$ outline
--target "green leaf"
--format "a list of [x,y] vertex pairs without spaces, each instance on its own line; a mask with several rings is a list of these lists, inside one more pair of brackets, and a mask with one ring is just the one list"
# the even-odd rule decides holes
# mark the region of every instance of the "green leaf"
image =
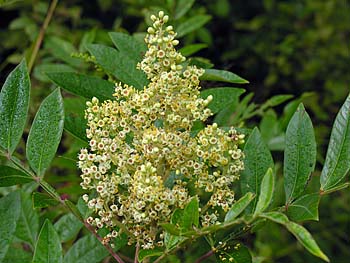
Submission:
[[187,45],[179,50],[179,51],[183,56],[187,57],[205,48],[207,48],[208,45],[203,43],[198,43],[200,44],[195,44]]
[[167,232],[165,232],[164,239],[164,243],[167,249],[171,249],[175,247],[178,243],[185,239],[186,238],[176,235],[172,235],[171,233]]
[[267,213],[259,214],[261,215],[259,216],[270,220],[277,223],[284,225],[298,240],[310,253],[328,262],[329,262],[329,260],[326,255],[322,252],[313,238],[309,232],[302,226],[290,221],[289,220],[286,215],[283,214],[279,212],[271,212]]
[[263,218],[270,219],[268,220],[281,224],[286,225],[289,221],[288,217],[284,214],[280,212],[269,212],[265,213],[258,215]]
[[322,172],[320,180],[321,184],[321,191],[329,190],[336,187],[348,173],[350,168],[350,93],[349,95],[338,113],[333,126],[330,139],[325,162]]
[[323,253],[310,233],[302,226],[298,224],[293,222],[289,222],[286,226],[287,228],[298,240],[310,253],[322,259],[327,262],[329,262],[329,260],[327,256]]
[[81,196],[78,201],[76,206],[83,218],[84,219],[85,219],[90,215],[92,211],[90,210],[85,202],[82,198]]
[[253,109],[249,111],[254,111],[256,107],[254,103],[250,103],[251,100],[254,95],[254,93],[249,93],[240,100],[240,102],[236,104],[231,103],[230,105],[221,111],[215,116],[214,121],[214,122],[218,123],[219,126],[238,126],[244,119],[243,120],[243,115],[249,112],[248,110],[251,105],[253,106]]
[[18,263],[31,262],[32,258],[32,253],[28,252],[29,251],[24,250],[20,247],[18,247],[18,244],[12,244],[8,250],[8,252],[5,257],[1,262],[2,263]]
[[34,71],[34,77],[39,80],[45,82],[50,82],[50,80],[48,76],[47,75],[51,73],[68,72],[75,72],[75,71],[72,67],[65,64],[50,63],[46,63],[44,64],[40,64],[35,66]]
[[283,134],[280,135],[270,139],[268,142],[268,146],[271,151],[284,151],[285,147],[285,135]]
[[33,181],[33,178],[23,172],[12,167],[1,165],[0,166],[0,187],[9,186],[20,184],[24,184]]
[[54,206],[58,204],[59,203],[58,201],[54,199],[50,196],[46,194],[35,192],[32,195],[33,207],[36,208],[43,208],[51,206]]
[[66,199],[64,202],[69,208],[72,213],[81,221],[84,221],[83,215],[82,215],[77,206],[70,201],[71,200]]
[[244,211],[244,210],[255,197],[255,196],[253,193],[249,192],[247,193],[237,201],[235,202],[227,213],[225,217],[225,218],[224,222],[228,222],[233,220],[240,214]]
[[210,60],[202,57],[190,57],[188,60],[188,65],[191,66],[195,66],[199,68],[205,69],[209,69],[213,67],[214,65]]
[[127,55],[107,46],[99,45],[89,45],[88,48],[89,52],[94,56],[95,56],[98,63],[105,71],[111,74],[124,83],[133,86],[137,89],[143,89],[144,86],[147,86],[148,82],[146,75],[141,71],[136,68],[137,62],[129,58]]
[[133,60],[137,62],[141,61],[143,54],[147,51],[147,47],[144,42],[139,41],[134,37],[124,33],[118,32],[110,32],[109,35],[113,43],[118,50]]
[[233,251],[222,251],[224,252],[222,255],[224,259],[219,262],[224,263],[252,263],[252,257],[248,248],[245,246],[239,243],[234,246]]
[[58,234],[60,238],[61,242],[66,242],[73,239],[75,237],[76,237],[83,225],[73,214],[69,213],[62,216],[54,225],[54,227]]
[[[242,193],[250,192],[255,193],[255,196],[259,196],[260,192],[260,186],[263,178],[268,168],[273,168],[274,166],[273,160],[270,152],[267,146],[263,140],[258,129],[259,128],[254,128],[247,141],[244,148],[245,157],[244,161],[245,165],[245,168],[241,175],[241,185]],[[249,204],[246,211],[250,213],[254,211],[257,202],[256,198],[252,203]]]
[[164,251],[158,248],[154,248],[156,249],[148,250],[140,250],[139,252],[138,259],[141,263],[144,259],[151,257],[160,256],[164,253]]
[[240,84],[244,84],[249,83],[248,81],[231,72],[225,70],[209,69],[205,69],[205,73],[200,77],[201,80],[214,81],[224,82]]
[[19,218],[21,212],[20,201],[20,194],[17,190],[0,199],[0,261],[1,263],[8,251],[10,245],[14,236],[16,229],[17,222]]
[[47,97],[43,101],[35,117],[29,133],[26,150],[27,158],[31,167],[37,175],[42,176],[44,172],[49,166],[56,153],[62,134],[64,123],[64,114],[62,97],[59,89],[56,89]]
[[29,102],[30,90],[30,81],[25,60],[21,60],[23,61],[8,75],[0,93],[0,146],[5,149],[11,154],[13,153],[22,135],[26,122]]
[[64,125],[64,129],[75,137],[85,142],[88,142],[86,135],[87,120],[85,118],[78,116],[69,115],[65,117]]
[[41,229],[36,246],[32,263],[58,263],[62,262],[62,247],[57,233],[51,223],[48,219],[46,219]]
[[267,144],[270,150],[273,151],[283,151],[285,147],[285,135],[282,131],[280,127],[280,124],[277,118],[277,115],[274,110],[270,109],[265,112],[261,121],[259,127],[261,134],[262,137]]
[[284,156],[284,185],[286,196],[286,203],[290,203],[295,199],[301,196],[304,191],[311,174],[314,170],[316,161],[316,144],[314,132],[311,120],[301,103],[290,121],[287,128],[285,141],[286,141]]
[[129,238],[127,234],[122,232],[121,234],[116,237],[113,241],[114,246],[113,250],[116,251],[117,251],[124,247],[128,244]]
[[89,76],[75,73],[71,72],[57,72],[55,73],[51,73],[47,74],[50,79],[56,84],[60,87],[72,93],[85,98],[90,99],[93,97],[103,100],[114,99],[112,95],[114,93],[114,89],[115,85],[110,82],[94,76]]
[[268,168],[268,169],[262,180],[259,198],[256,206],[254,214],[258,214],[262,212],[268,207],[272,200],[274,191],[274,177],[272,168]]
[[56,200],[61,200],[61,197],[60,196],[54,188],[49,184],[46,181],[42,180],[41,180],[40,184],[42,188],[46,191],[46,193],[50,194],[51,197],[54,196]]
[[321,193],[323,194],[327,194],[335,192],[346,188],[349,187],[350,183],[350,182],[346,182],[346,183],[341,184],[337,186],[322,192]]
[[320,197],[319,193],[312,193],[314,194],[309,194],[302,196],[296,200],[291,204],[288,207],[287,214],[290,219],[294,221],[299,221],[314,220],[318,221],[318,209],[320,198]]
[[187,230],[192,230],[193,226],[194,226],[198,227],[199,223],[199,203],[197,197],[194,197],[186,206],[184,210],[183,217],[181,224],[182,229]]
[[105,247],[92,235],[90,233],[89,235],[79,239],[67,252],[64,258],[64,263],[87,263],[85,262],[94,263],[98,263],[102,261],[109,254]]
[[82,62],[80,59],[72,57],[72,53],[77,53],[77,51],[72,43],[55,36],[51,36],[47,38],[46,37],[44,42],[45,44],[45,48],[50,51],[51,55],[61,61],[63,61],[74,67],[80,67],[82,66]]
[[39,216],[37,212],[33,207],[32,199],[30,198],[30,194],[23,191],[21,193],[21,214],[18,221],[16,231],[16,237],[26,242],[31,245],[32,248],[34,249],[37,236],[39,229]]
[[65,98],[64,101],[65,116],[64,127],[65,130],[77,138],[85,142],[89,142],[86,136],[87,121],[84,117],[84,113],[86,106],[86,100],[82,98]]
[[180,225],[183,220],[183,218],[184,210],[179,209],[175,209],[175,210],[172,215],[171,219],[171,223],[175,225]]
[[176,20],[180,18],[184,15],[190,10],[193,5],[195,1],[196,0],[181,0],[177,1],[177,4],[175,9],[174,18]]
[[202,91],[201,92],[201,97],[205,99],[210,95],[214,96],[213,97],[213,100],[209,103],[208,108],[215,114],[222,110],[231,104],[237,104],[239,98],[245,91],[244,89],[238,88],[222,87],[218,87],[216,88],[207,89]]
[[274,107],[279,105],[292,98],[293,98],[293,95],[276,95],[266,101],[261,107],[263,110],[270,107]]
[[180,38],[189,33],[198,29],[207,23],[211,18],[211,16],[209,15],[196,15],[191,17],[182,23],[176,28],[177,36],[178,37]]
[[185,238],[180,236],[181,234],[181,230],[177,227],[180,227],[182,223],[183,219],[184,210],[179,209],[175,209],[175,210],[172,215],[171,220],[171,224],[161,224],[165,231],[166,229],[164,240],[165,245],[167,249],[170,249],[177,245],[177,244],[185,239]]
[[163,229],[167,232],[171,234],[176,236],[180,236],[181,234],[180,228],[179,230],[174,224],[166,223],[162,223],[160,224]]

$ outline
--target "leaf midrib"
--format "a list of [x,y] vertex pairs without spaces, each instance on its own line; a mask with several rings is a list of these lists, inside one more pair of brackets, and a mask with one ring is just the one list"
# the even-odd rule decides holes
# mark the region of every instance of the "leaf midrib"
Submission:
[[[18,89],[15,89],[15,98],[14,102],[16,102],[16,103],[12,103],[11,115],[10,118],[9,127],[7,144],[7,148],[9,153],[11,152],[10,145],[11,147],[12,128],[13,121],[14,117],[14,113],[15,105],[19,104],[17,103],[18,97],[20,85],[21,86],[19,83],[18,88]],[[19,79],[21,80],[21,78],[19,75]],[[19,81],[20,83],[22,82],[20,81]]]
[[299,148],[300,143],[299,138],[300,140],[300,133],[299,133],[302,122],[302,115],[299,119],[297,127],[297,137],[298,143],[297,148],[298,146],[297,153],[297,160],[296,164],[297,166],[296,175],[294,179],[293,187],[289,197],[288,203],[290,203],[291,202],[293,198],[293,194],[295,189],[296,183],[299,176],[299,169],[300,151],[300,146]]
[[[350,120],[350,115],[349,113],[345,115],[349,118],[345,118],[346,120],[346,130],[344,134],[341,139],[341,145],[340,150],[338,155],[337,153],[336,164],[333,168],[331,173],[328,173],[329,176],[327,178],[323,188],[325,189],[328,183],[328,182],[336,169],[336,167],[338,167],[340,156],[343,149],[344,141],[345,143],[345,138],[348,133],[348,129]],[[336,182],[327,189],[330,189],[339,182],[339,180]],[[345,110],[350,111],[350,106],[348,108],[347,106]],[[348,101],[348,98],[347,100],[345,103],[349,102]],[[341,112],[340,113],[341,115]]]

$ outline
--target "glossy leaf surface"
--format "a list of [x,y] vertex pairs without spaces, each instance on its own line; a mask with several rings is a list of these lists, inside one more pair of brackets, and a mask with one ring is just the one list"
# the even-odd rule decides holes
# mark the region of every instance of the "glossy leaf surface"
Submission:
[[287,228],[298,240],[310,253],[322,259],[327,262],[329,262],[329,260],[327,256],[323,253],[315,241],[310,233],[302,226],[293,222],[290,222],[287,224]]
[[129,58],[125,53],[119,52],[113,48],[101,45],[89,45],[88,48],[89,52],[94,56],[95,56],[97,61],[105,71],[111,74],[123,83],[134,86],[137,89],[141,89],[148,84],[148,81],[145,74],[141,71],[136,68],[137,62]]
[[91,234],[82,238],[81,238],[76,242],[71,247],[67,252],[64,258],[64,263],[87,263],[85,262],[94,263],[99,263],[109,254],[105,247]]
[[272,168],[268,168],[268,169],[262,180],[260,193],[254,214],[258,214],[262,212],[268,207],[272,200],[274,192],[274,182],[275,178],[274,177]]
[[33,181],[33,178],[30,176],[21,171],[9,166],[0,165],[0,187],[9,186],[20,184],[24,184]]
[[58,201],[54,199],[50,196],[44,193],[34,192],[32,195],[33,207],[36,208],[43,208],[51,206],[54,206],[58,204]]
[[155,248],[156,249],[145,250],[147,249],[143,250],[140,250],[138,257],[139,261],[141,262],[145,259],[151,257],[161,256],[164,252],[163,250]]
[[[270,152],[267,146],[263,140],[258,129],[254,128],[247,141],[244,148],[245,157],[244,161],[245,165],[245,170],[242,172],[240,181],[241,183],[241,188],[243,193],[252,192],[258,197],[260,193],[260,186],[263,178],[268,168],[273,168],[274,166],[273,160]],[[247,212],[253,212],[255,208],[257,201],[257,197],[247,208]]]
[[60,238],[61,242],[66,242],[74,238],[79,232],[83,225],[73,214],[69,213],[62,216],[54,225],[54,227],[58,234]]
[[62,262],[62,247],[57,233],[48,218],[44,223],[41,229],[36,246],[32,263],[58,263]]
[[295,199],[301,196],[311,175],[314,170],[316,161],[316,144],[312,121],[301,103],[290,121],[287,128],[285,140],[284,163],[284,185],[286,196],[286,203],[290,203]]
[[47,97],[43,101],[35,117],[29,133],[26,150],[27,158],[31,167],[37,175],[42,176],[44,172],[49,166],[56,153],[62,134],[64,123],[64,113],[62,97],[59,89],[56,89]]
[[0,198],[0,263],[4,259],[7,253],[11,243],[15,235],[14,235],[16,230],[17,222],[19,218],[21,212],[20,201],[20,193],[17,191],[11,193],[4,197]]
[[17,224],[16,231],[16,237],[28,243],[34,249],[39,229],[39,215],[37,211],[33,208],[33,205],[32,200],[29,193],[22,191],[21,194],[21,213]]
[[198,227],[199,223],[199,203],[197,198],[195,196],[186,206],[184,210],[183,217],[181,224],[181,227],[185,230],[191,230],[192,228],[192,226],[194,226]]
[[285,215],[280,212],[271,212],[267,213],[264,213],[259,216],[270,220],[277,223],[284,225],[298,240],[310,253],[324,260],[325,261],[329,262],[329,260],[327,256],[323,253],[310,233],[302,226],[289,220],[286,215]]
[[29,102],[30,90],[30,81],[25,60],[22,61],[8,76],[0,92],[0,146],[5,149],[11,154],[13,153],[22,135],[26,122]]
[[299,198],[289,205],[288,208],[287,213],[290,219],[294,221],[299,221],[314,220],[318,221],[318,209],[320,198],[320,197],[319,193],[312,193],[314,194],[310,194],[304,195]]
[[133,60],[137,62],[141,61],[144,54],[147,50],[147,47],[145,43],[139,41],[135,38],[134,37],[124,33],[118,32],[110,32],[109,35],[113,43],[119,51],[126,55]]
[[114,92],[114,84],[110,82],[94,76],[89,76],[75,73],[71,72],[60,72],[56,73],[49,73],[48,76],[55,84],[73,94],[89,99],[95,97],[101,100],[113,99],[114,97],[112,95]]
[[240,215],[249,204],[255,197],[253,193],[249,192],[247,193],[237,201],[235,202],[227,213],[224,221],[227,222],[234,220],[236,217]]
[[348,173],[350,168],[350,95],[349,95],[338,113],[333,126],[330,139],[325,162],[322,172],[320,180],[321,184],[321,191],[329,190],[337,186]]

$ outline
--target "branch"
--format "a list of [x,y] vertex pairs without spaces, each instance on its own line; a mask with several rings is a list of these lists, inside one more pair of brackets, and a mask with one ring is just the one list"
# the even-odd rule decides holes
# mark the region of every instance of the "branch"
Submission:
[[138,263],[138,256],[140,247],[139,242],[137,242],[136,247],[135,255],[134,259],[134,263]]
[[121,257],[115,252],[113,250],[108,244],[104,244],[102,237],[99,236],[93,227],[80,217],[79,217],[73,209],[64,202],[56,192],[49,190],[53,187],[45,181],[44,181],[42,177],[37,176],[27,169],[20,163],[15,160],[15,159],[8,155],[8,159],[24,172],[28,175],[32,177],[52,198],[56,200],[70,211],[74,214],[73,215],[77,217],[79,221],[81,221],[84,225],[101,243],[109,252],[114,259],[119,263],[125,263]]
[[199,263],[208,258],[212,256],[213,254],[214,256],[214,250],[211,250],[209,251],[205,254],[198,258],[195,262],[195,263]]
[[40,47],[42,42],[47,28],[49,23],[51,20],[53,14],[58,2],[58,0],[52,0],[51,4],[50,5],[46,16],[37,38],[34,45],[33,50],[30,57],[28,65],[28,69],[29,75],[31,71],[38,53]]
[[115,252],[113,250],[109,245],[104,243],[102,237],[98,235],[94,228],[89,224],[85,221],[84,220],[84,224],[87,229],[98,239],[101,243],[109,252],[114,259],[119,263],[125,263],[119,255]]

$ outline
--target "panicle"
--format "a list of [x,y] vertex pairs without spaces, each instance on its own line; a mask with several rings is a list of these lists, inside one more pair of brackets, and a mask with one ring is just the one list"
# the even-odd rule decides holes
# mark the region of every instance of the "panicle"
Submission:
[[[178,208],[183,209],[190,200],[196,196],[207,209],[202,211],[201,224],[205,226],[217,223],[220,218],[220,211],[227,211],[234,201],[233,183],[239,179],[239,173],[244,169],[243,160],[244,155],[239,146],[244,140],[244,135],[238,134],[234,127],[225,132],[215,124],[208,125],[195,135],[193,129],[195,122],[207,120],[213,113],[207,107],[213,97],[201,98],[200,93],[199,78],[205,71],[194,66],[184,66],[186,58],[176,51],[175,46],[179,44],[172,26],[166,26],[169,17],[160,11],[158,16],[152,15],[153,26],[149,27],[145,39],[148,49],[142,61],[136,66],[147,74],[150,83],[144,89],[138,90],[126,84],[116,83],[114,95],[115,99],[101,102],[95,98],[88,102],[85,114],[88,124],[86,132],[90,148],[80,150],[78,165],[81,171],[81,187],[90,192],[82,197],[94,214],[88,218],[88,223],[98,228],[106,228],[110,230],[104,238],[104,242],[109,242],[123,231],[129,233],[129,243],[139,242],[145,250],[163,244],[164,233],[158,223],[170,222],[172,211]],[[201,198],[205,194],[209,199]],[[120,229],[120,223],[126,227]],[[196,190],[189,191],[190,186]]]

